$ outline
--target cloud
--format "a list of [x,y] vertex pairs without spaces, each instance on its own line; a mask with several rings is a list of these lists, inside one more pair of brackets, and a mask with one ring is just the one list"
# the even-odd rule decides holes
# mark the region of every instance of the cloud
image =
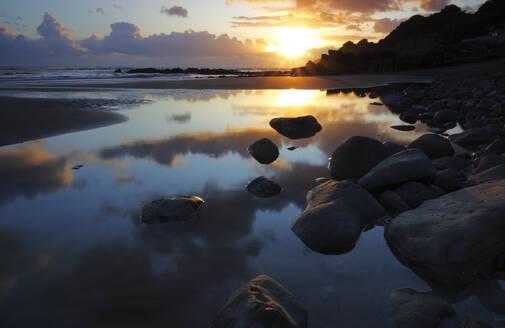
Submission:
[[45,12],[42,23],[38,26],[37,30],[38,34],[43,37],[50,38],[58,38],[71,40],[73,39],[69,32],[64,28],[63,24],[60,23],[54,16],[47,12]]
[[399,19],[394,19],[384,18],[376,21],[375,22],[373,26],[375,32],[382,33],[386,34],[389,33],[397,27],[403,20]]
[[427,11],[438,11],[440,10],[449,4],[450,0],[421,0],[420,5],[420,7]]
[[187,17],[188,15],[188,10],[180,6],[178,6],[174,5],[173,7],[169,8],[167,8],[164,6],[161,8],[160,13],[165,14],[169,16],[174,16]]

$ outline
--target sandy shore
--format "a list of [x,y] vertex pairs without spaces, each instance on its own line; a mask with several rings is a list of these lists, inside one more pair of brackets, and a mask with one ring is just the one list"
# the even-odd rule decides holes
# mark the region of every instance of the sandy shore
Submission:
[[128,119],[121,114],[97,110],[96,104],[93,104],[93,100],[83,100],[24,98],[0,97],[1,118],[0,123],[0,146],[4,146],[61,134],[71,132],[95,128],[109,125],[126,121]]

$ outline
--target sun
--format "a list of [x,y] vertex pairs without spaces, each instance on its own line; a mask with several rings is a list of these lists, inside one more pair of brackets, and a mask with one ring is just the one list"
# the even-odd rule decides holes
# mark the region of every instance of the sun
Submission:
[[288,57],[297,57],[304,54],[309,49],[316,47],[319,43],[319,39],[314,35],[312,30],[300,28],[275,28],[273,30],[275,38],[275,43],[270,46],[268,50],[280,53]]

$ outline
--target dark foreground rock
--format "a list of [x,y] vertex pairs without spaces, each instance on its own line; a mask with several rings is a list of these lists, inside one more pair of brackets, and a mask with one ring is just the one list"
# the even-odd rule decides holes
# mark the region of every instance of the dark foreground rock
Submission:
[[411,209],[411,207],[396,193],[390,190],[387,190],[381,194],[380,198],[380,202],[389,213],[393,216],[395,216],[403,212]]
[[359,136],[355,136],[348,139],[337,148],[332,155],[328,166],[331,174],[336,180],[353,179],[359,179],[371,169],[383,160],[388,157],[390,153],[388,148],[380,142],[371,138]]
[[308,316],[307,311],[304,307],[289,290],[267,275],[260,275],[250,281],[241,288],[236,291],[219,311],[211,324],[211,328],[253,327],[274,328],[303,328],[307,327]]
[[416,129],[416,127],[412,125],[393,125],[395,126],[391,126],[391,128],[399,131],[403,131],[405,132],[412,131]]
[[502,164],[489,169],[479,173],[471,176],[468,180],[473,183],[481,183],[498,180],[503,179],[505,179],[505,165]]
[[452,156],[455,152],[449,140],[445,138],[435,134],[425,134],[410,143],[406,148],[413,149],[419,149],[425,153],[430,159],[434,159],[446,156]]
[[396,154],[386,159],[373,168],[364,176],[357,183],[368,190],[371,190],[396,185],[411,181],[416,181],[430,179],[434,177],[435,171],[431,162],[427,156],[422,151],[415,149],[410,149]]
[[447,301],[430,292],[424,293],[418,292],[412,289],[407,288],[394,291],[390,296],[391,310],[392,318],[397,328],[460,328],[461,324],[458,319],[455,311]]
[[498,155],[494,154],[489,154],[481,159],[477,168],[476,168],[474,173],[477,174],[499,165],[505,164],[505,156]]
[[412,269],[417,275],[430,284],[434,291],[439,291],[445,295],[457,295],[480,277],[485,276],[491,277],[501,270],[497,265],[497,261],[505,252],[505,245],[503,237],[505,230],[505,199],[503,195],[505,188],[505,179],[463,189],[426,202],[416,209],[401,214],[392,220],[385,230],[385,236],[391,250],[402,263]]
[[325,254],[339,254],[347,252],[354,248],[364,226],[381,217],[385,211],[383,207],[364,189],[358,185],[351,182],[338,182],[334,180],[329,180],[317,186],[308,192],[307,197],[308,204],[305,210],[294,220],[291,229],[308,247],[315,251]]
[[275,196],[280,194],[282,189],[280,185],[269,179],[265,177],[261,176],[253,180],[247,185],[246,189],[251,193],[258,197],[266,198]]
[[143,206],[141,217],[142,222],[147,224],[164,223],[171,221],[187,221],[195,216],[200,206],[204,203],[203,199],[197,196],[182,196],[175,198],[166,198],[153,201]]
[[421,183],[417,182],[408,182],[395,189],[395,193],[399,195],[410,207],[415,208],[417,207],[427,200],[434,199],[439,197],[446,193],[444,191],[432,186],[427,186]]
[[388,149],[391,156],[398,153],[403,151],[406,150],[406,146],[405,148],[404,146],[393,142],[386,141],[382,143],[388,148]]
[[492,328],[494,327],[490,324],[484,321],[476,320],[466,320],[464,323],[463,328]]
[[247,149],[251,156],[256,159],[259,163],[264,164],[269,164],[275,161],[279,157],[279,152],[278,147],[269,139],[265,138],[255,142],[251,145]]
[[451,141],[463,147],[471,149],[486,143],[490,142],[494,136],[488,129],[484,128],[476,127],[477,128],[472,128],[465,131],[461,133],[451,135],[449,138]]
[[314,116],[309,115],[307,116],[292,118],[275,118],[270,121],[270,126],[278,132],[278,133],[291,139],[295,139],[308,138],[313,136],[323,129]]

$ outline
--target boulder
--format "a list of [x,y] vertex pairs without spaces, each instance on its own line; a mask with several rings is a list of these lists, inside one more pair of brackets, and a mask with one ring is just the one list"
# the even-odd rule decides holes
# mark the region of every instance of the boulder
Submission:
[[432,292],[421,293],[409,288],[395,290],[390,297],[392,319],[397,328],[460,328],[461,326],[455,311],[451,305],[446,301]]
[[434,118],[435,121],[439,123],[456,122],[459,118],[459,114],[456,110],[446,109],[445,110],[441,110],[435,113]]
[[410,124],[414,124],[416,123],[418,119],[418,115],[414,113],[406,112],[399,114],[400,121],[401,120],[406,123]]
[[370,170],[366,175],[359,179],[358,184],[367,189],[370,190],[397,185],[411,181],[431,180],[435,175],[435,171],[431,162],[427,156],[422,151],[415,149],[410,149],[396,154],[386,159]]
[[444,156],[431,161],[433,165],[436,170],[451,169],[463,170],[471,166],[472,165],[472,161],[467,159],[455,156]]
[[505,140],[501,139],[496,139],[483,150],[483,154],[501,154],[505,153]]
[[407,147],[409,149],[419,149],[425,153],[430,159],[434,159],[446,156],[452,156],[455,152],[449,140],[441,136],[434,134],[425,134],[410,143]]
[[295,139],[308,138],[313,136],[323,129],[314,116],[309,115],[307,116],[292,118],[275,118],[270,121],[270,126],[278,132],[278,133],[291,139]]
[[395,193],[397,193],[410,207],[415,208],[422,204],[424,201],[437,198],[446,193],[435,188],[430,188],[430,187],[418,182],[408,182],[403,184],[399,187],[395,189]]
[[406,150],[406,149],[407,148],[402,145],[395,143],[387,141],[384,141],[383,143],[388,149],[391,156],[395,154],[403,151]]
[[416,209],[401,214],[392,220],[385,230],[385,237],[390,248],[396,257],[405,265],[414,271],[417,275],[430,284],[434,291],[439,292],[448,298],[456,297],[481,276],[493,276],[499,270],[496,265],[497,259],[505,253],[505,245],[503,237],[505,230],[505,198],[503,194],[505,190],[505,179],[469,187],[443,196],[437,199],[427,201]]
[[251,327],[278,328],[303,328],[307,327],[308,315],[307,311],[291,292],[272,278],[266,275],[260,275],[250,281],[241,288],[236,291],[218,312],[210,326],[212,328]]
[[494,167],[487,170],[471,176],[468,180],[469,182],[478,183],[482,183],[490,181],[505,179],[505,165],[502,164]]
[[474,174],[477,174],[484,171],[502,164],[505,164],[505,156],[498,155],[494,154],[489,154],[481,159],[477,168],[475,169]]
[[412,131],[416,129],[416,127],[412,125],[393,125],[395,126],[391,126],[391,128],[400,131]]
[[381,204],[391,215],[395,216],[403,212],[411,209],[411,207],[396,193],[390,190],[386,190],[381,194],[380,199]]
[[484,321],[476,320],[466,320],[464,323],[463,328],[492,328],[494,327],[490,324]]
[[247,149],[251,156],[256,159],[259,163],[264,164],[269,164],[273,162],[277,159],[279,155],[279,151],[276,145],[269,139],[264,138],[255,142],[251,145]]
[[292,231],[302,240],[304,244],[313,250],[325,254],[339,254],[347,252],[354,248],[364,226],[381,217],[386,210],[364,189],[358,185],[347,181],[340,182],[332,180],[323,183],[310,190],[307,195],[307,207],[294,221],[291,227]]
[[253,180],[248,184],[246,188],[249,192],[258,197],[266,198],[275,196],[281,193],[282,188],[278,184],[271,180],[265,177],[261,176]]
[[447,192],[452,192],[461,189],[463,185],[463,181],[457,177],[451,174],[437,174],[437,175],[434,180],[434,184],[440,188]]
[[472,148],[489,142],[493,137],[489,131],[484,128],[472,128],[460,133],[449,136],[449,140],[463,147]]
[[141,217],[142,222],[147,224],[164,223],[171,221],[187,221],[194,217],[200,207],[204,202],[204,200],[197,196],[180,196],[182,197],[170,198],[165,198],[153,201],[143,206]]
[[337,180],[352,179],[358,179],[368,172],[368,171],[390,155],[389,150],[385,145],[375,139],[359,136],[355,136],[350,138],[336,148],[331,157],[328,167],[332,176]]

